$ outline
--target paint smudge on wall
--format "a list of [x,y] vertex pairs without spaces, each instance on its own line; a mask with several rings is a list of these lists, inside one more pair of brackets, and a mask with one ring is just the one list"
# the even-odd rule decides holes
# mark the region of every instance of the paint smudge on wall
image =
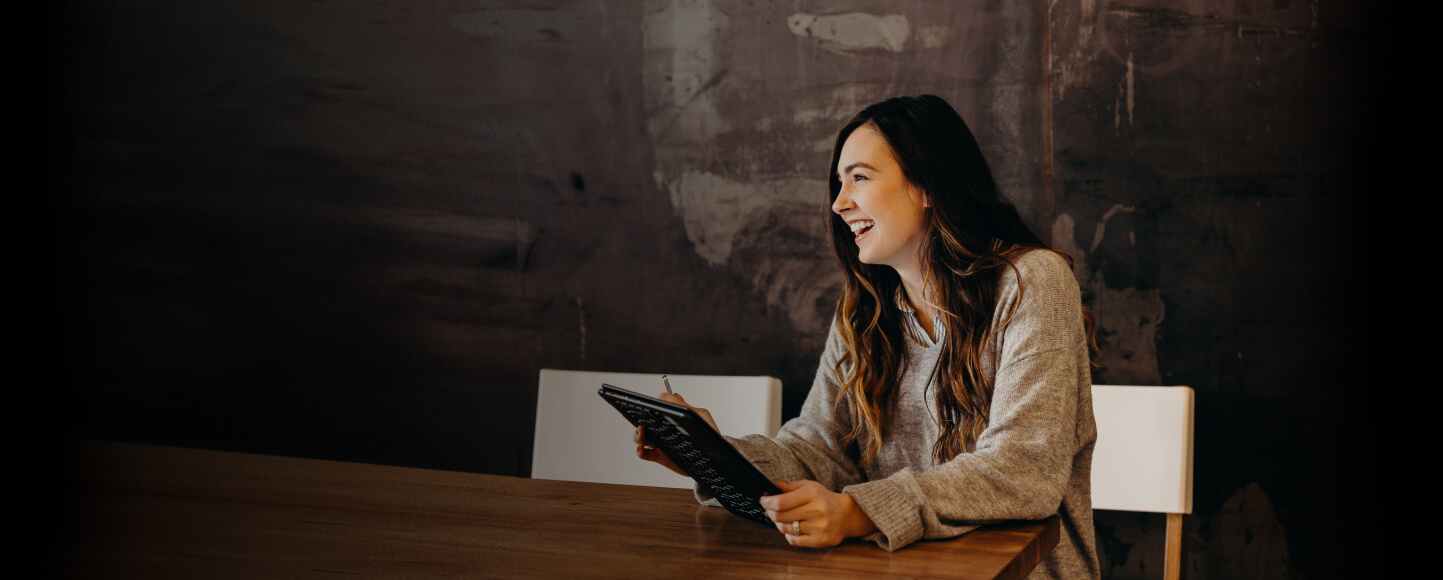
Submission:
[[1136,210],[1135,206],[1128,206],[1116,204],[1104,213],[1101,219],[1096,225],[1092,242],[1088,252],[1095,252],[1102,242],[1105,235],[1107,222],[1119,212],[1126,212],[1130,213]]
[[694,244],[697,252],[715,266],[724,266],[732,253],[734,238],[746,225],[763,219],[773,206],[794,202],[813,209],[816,215],[817,201],[826,189],[826,183],[820,180],[798,179],[783,179],[753,182],[743,182],[708,173],[688,170],[666,184],[672,202],[682,216],[688,237]]
[[[880,49],[895,52],[901,52],[910,34],[910,28],[905,16],[897,14],[881,16],[863,13],[851,13],[832,15],[815,15],[804,13],[795,13],[788,17],[787,24],[792,33],[800,37],[819,39],[823,48],[836,52],[848,52]],[[929,31],[929,37],[935,41],[938,37],[937,30]],[[945,31],[939,37],[945,40]]]
[[[1076,242],[1074,220],[1069,214],[1060,213],[1054,222],[1052,234],[1053,248],[1071,255],[1075,263],[1074,272],[1084,293],[1094,296],[1092,310],[1096,318],[1100,357],[1108,381],[1119,384],[1160,385],[1161,379],[1157,359],[1158,326],[1164,318],[1165,306],[1157,289],[1144,290],[1132,288],[1116,289],[1108,287],[1100,268],[1090,268],[1085,260],[1087,253]],[[1104,236],[1106,221],[1120,212],[1131,212],[1132,208],[1115,204],[1096,225],[1091,251],[1096,251]]]
[[[1170,75],[1191,65],[1210,52],[1215,31],[1236,30],[1235,39],[1242,40],[1245,33],[1272,35],[1317,35],[1317,1],[1311,0],[1307,4],[1269,0],[1241,0],[1226,2],[1179,2],[1167,8],[1126,6],[1112,0],[1082,0],[1076,8],[1054,12],[1054,46],[1065,47],[1050,57],[1054,96],[1062,101],[1070,88],[1095,86],[1098,75],[1111,74],[1112,66],[1094,66],[1104,56],[1119,64],[1125,64],[1130,85],[1134,69],[1156,76]],[[1149,29],[1170,38],[1167,51],[1147,51],[1149,57],[1133,65],[1129,32]],[[1307,26],[1278,26],[1282,22],[1305,22]],[[1120,125],[1120,113],[1114,117]]]
[[1114,128],[1120,127],[1122,106],[1125,98],[1127,114],[1129,125],[1133,125],[1133,116],[1135,103],[1134,92],[1134,71],[1132,53],[1128,53],[1126,64],[1126,71],[1123,80],[1119,83],[1118,96],[1114,106]]
[[935,48],[942,47],[947,41],[950,35],[950,27],[942,25],[931,25],[927,26],[920,26],[917,30],[918,38],[924,47],[929,48]]
[[1125,86],[1126,94],[1126,103],[1129,125],[1133,125],[1133,118],[1135,105],[1134,74],[1133,55],[1129,51],[1126,62]]
[[[1053,95],[1059,101],[1063,100],[1068,89],[1076,85],[1082,85],[1084,80],[1078,72],[1086,69],[1097,57],[1097,52],[1091,49],[1096,19],[1096,0],[1081,0],[1077,13],[1075,40],[1071,45],[1072,50],[1066,54],[1049,54],[1051,74],[1056,78],[1053,84]],[[1056,34],[1063,32],[1059,30]]]
[[[768,315],[784,314],[795,328],[814,331],[828,327],[843,281],[841,272],[826,255],[824,240],[827,235],[824,209],[810,201],[777,204],[748,222],[734,239],[733,264],[736,271],[750,274],[753,287],[765,297]],[[808,189],[807,194],[820,195],[816,189]],[[819,179],[813,187],[825,187]]]
[[708,0],[671,0],[662,10],[645,14],[643,18],[643,45],[645,52],[643,78],[647,110],[652,111],[648,124],[649,134],[658,141],[704,143],[726,129],[714,97],[708,91],[717,87],[725,73],[715,49],[717,35],[729,26],[729,19]]
[[754,289],[764,296],[769,314],[782,314],[798,329],[825,328],[835,306],[834,291],[842,285],[841,273],[825,253],[825,210],[820,202],[826,191],[825,180],[787,178],[743,182],[704,172],[684,171],[680,178],[666,182],[672,202],[682,217],[687,234],[697,252],[713,266],[722,267],[749,278]]
[[[829,132],[837,126],[854,115],[873,98],[876,89],[861,83],[845,83],[830,90],[824,102],[820,99],[808,104],[813,106],[796,109],[792,117],[792,123],[799,125],[825,121]],[[826,150],[830,151],[834,143],[827,139]]]
[[[748,281],[764,300],[769,313],[785,317],[797,328],[811,332],[824,327],[835,305],[834,291],[842,284],[825,246],[825,209],[826,185],[822,179],[802,178],[790,170],[755,162],[755,147],[764,147],[787,121],[787,116],[747,117],[745,73],[729,76],[725,57],[731,21],[711,0],[672,0],[652,3],[643,18],[644,53],[643,74],[649,133],[655,145],[652,177],[660,189],[666,192],[697,254],[713,267],[724,269],[740,280]],[[799,126],[855,114],[860,92],[844,86],[833,91],[829,98],[797,103],[791,122]],[[866,38],[864,33],[852,31],[847,39]]]

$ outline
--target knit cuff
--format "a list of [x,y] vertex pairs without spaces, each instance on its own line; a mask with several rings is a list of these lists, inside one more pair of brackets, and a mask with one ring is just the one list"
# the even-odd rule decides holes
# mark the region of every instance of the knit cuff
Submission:
[[703,490],[699,483],[694,483],[694,494],[698,502],[702,505],[712,507],[723,507],[718,500]]
[[[751,463],[770,480],[774,481],[780,479],[786,480],[803,479],[805,476],[797,476],[790,470],[780,470],[786,473],[776,473],[777,470],[773,469],[770,461],[762,454],[752,452],[752,442],[744,438],[739,438],[723,435],[724,439],[733,445],[741,455]],[[694,495],[700,504],[713,507],[723,507],[720,502],[704,490],[699,483],[694,483]]]
[[924,528],[920,512],[921,507],[915,499],[918,495],[917,486],[910,469],[904,469],[885,479],[845,487],[842,491],[848,494],[877,527],[879,531],[863,539],[875,542],[883,550],[894,551],[923,538]]

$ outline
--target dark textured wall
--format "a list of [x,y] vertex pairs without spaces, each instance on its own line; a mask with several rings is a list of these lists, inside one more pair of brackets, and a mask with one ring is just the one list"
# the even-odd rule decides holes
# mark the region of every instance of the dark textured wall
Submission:
[[698,2],[388,3],[250,3],[243,5],[138,2],[77,10],[82,44],[70,72],[77,188],[69,207],[85,220],[74,253],[74,357],[87,362],[87,434],[502,473],[527,473],[536,373],[539,368],[780,376],[793,413],[808,389],[840,282],[823,239],[826,165],[836,127],[862,106],[893,94],[934,92],[956,101],[994,157],[999,177],[1039,229],[1050,222],[1044,150],[1045,14],[1041,8],[914,6],[896,12],[865,3],[813,9],[788,3]]
[[[1375,182],[1372,131],[1364,112],[1373,109],[1382,82],[1379,21],[1371,11],[1332,2],[1231,1],[1058,3],[1051,14],[1054,204],[1053,243],[1081,261],[1075,272],[1098,317],[1104,365],[1096,377],[1110,384],[1189,384],[1197,393],[1194,517],[1187,520],[1188,571],[1200,578],[1271,578],[1347,576],[1344,567],[1362,550],[1337,519],[1370,518],[1350,458],[1368,453],[1356,435],[1368,415],[1350,385],[1370,380],[1359,373],[1360,346],[1347,338],[1360,326],[1342,312],[1358,292],[1346,270],[1365,261],[1357,241],[1373,228],[1364,206]],[[1155,577],[1160,568],[1161,516],[1098,512],[1099,549],[1114,577]]]
[[[840,282],[824,242],[825,174],[834,132],[855,110],[889,95],[942,94],[970,121],[1002,185],[1037,232],[1073,256],[1104,345],[1099,384],[1188,384],[1198,392],[1196,514],[1188,519],[1189,572],[1195,577],[1326,577],[1338,574],[1336,526],[1325,517],[1347,488],[1334,471],[1306,472],[1351,444],[1338,432],[1346,375],[1319,363],[1339,354],[1327,308],[1349,290],[1327,282],[1331,233],[1345,228],[1366,166],[1349,155],[1372,78],[1366,57],[1377,36],[1364,11],[1314,2],[955,3],[674,1],[630,2],[257,2],[223,4],[136,0],[122,3],[71,3],[63,21],[70,47],[57,94],[60,180],[52,277],[61,315],[52,349],[68,433],[84,436],[516,475],[528,474],[538,368],[710,374],[770,374],[784,380],[786,415],[794,415],[808,389]],[[1160,567],[1162,517],[1098,512],[1099,545],[1110,578],[1154,576]]]

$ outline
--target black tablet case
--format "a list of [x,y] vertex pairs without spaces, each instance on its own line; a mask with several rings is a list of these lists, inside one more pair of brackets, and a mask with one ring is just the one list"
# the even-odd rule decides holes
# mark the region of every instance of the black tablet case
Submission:
[[775,525],[765,514],[758,501],[762,495],[782,493],[779,489],[748,461],[714,429],[689,408],[603,383],[600,395],[634,425],[645,427],[648,438],[663,452],[697,481],[703,490],[715,498],[732,513],[769,526]]

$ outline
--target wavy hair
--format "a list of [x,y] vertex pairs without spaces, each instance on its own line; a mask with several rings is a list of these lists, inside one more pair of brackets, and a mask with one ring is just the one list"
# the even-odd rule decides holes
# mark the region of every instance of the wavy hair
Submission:
[[[1018,279],[1020,299],[1023,288],[1013,261],[1033,249],[1051,250],[1023,222],[1014,206],[1000,194],[989,167],[970,129],[949,103],[934,95],[892,98],[866,107],[841,129],[836,139],[828,178],[831,202],[838,198],[842,185],[837,173],[842,147],[855,130],[868,124],[878,130],[890,146],[907,180],[923,190],[931,202],[923,220],[928,233],[920,248],[925,287],[933,291],[940,304],[931,304],[944,324],[946,340],[928,384],[933,385],[939,435],[933,446],[933,461],[940,464],[973,448],[988,420],[993,385],[983,373],[981,355],[985,346],[1008,322],[991,327],[1001,276],[1009,270]],[[844,291],[834,320],[846,349],[834,371],[842,387],[833,405],[848,401],[853,421],[844,443],[856,443],[864,463],[878,454],[895,407],[897,383],[909,364],[902,313],[892,303],[901,281],[893,267],[861,263],[851,229],[835,212],[828,221],[835,258],[846,275]],[[1097,351],[1093,315],[1084,307],[1082,314],[1091,351]]]

